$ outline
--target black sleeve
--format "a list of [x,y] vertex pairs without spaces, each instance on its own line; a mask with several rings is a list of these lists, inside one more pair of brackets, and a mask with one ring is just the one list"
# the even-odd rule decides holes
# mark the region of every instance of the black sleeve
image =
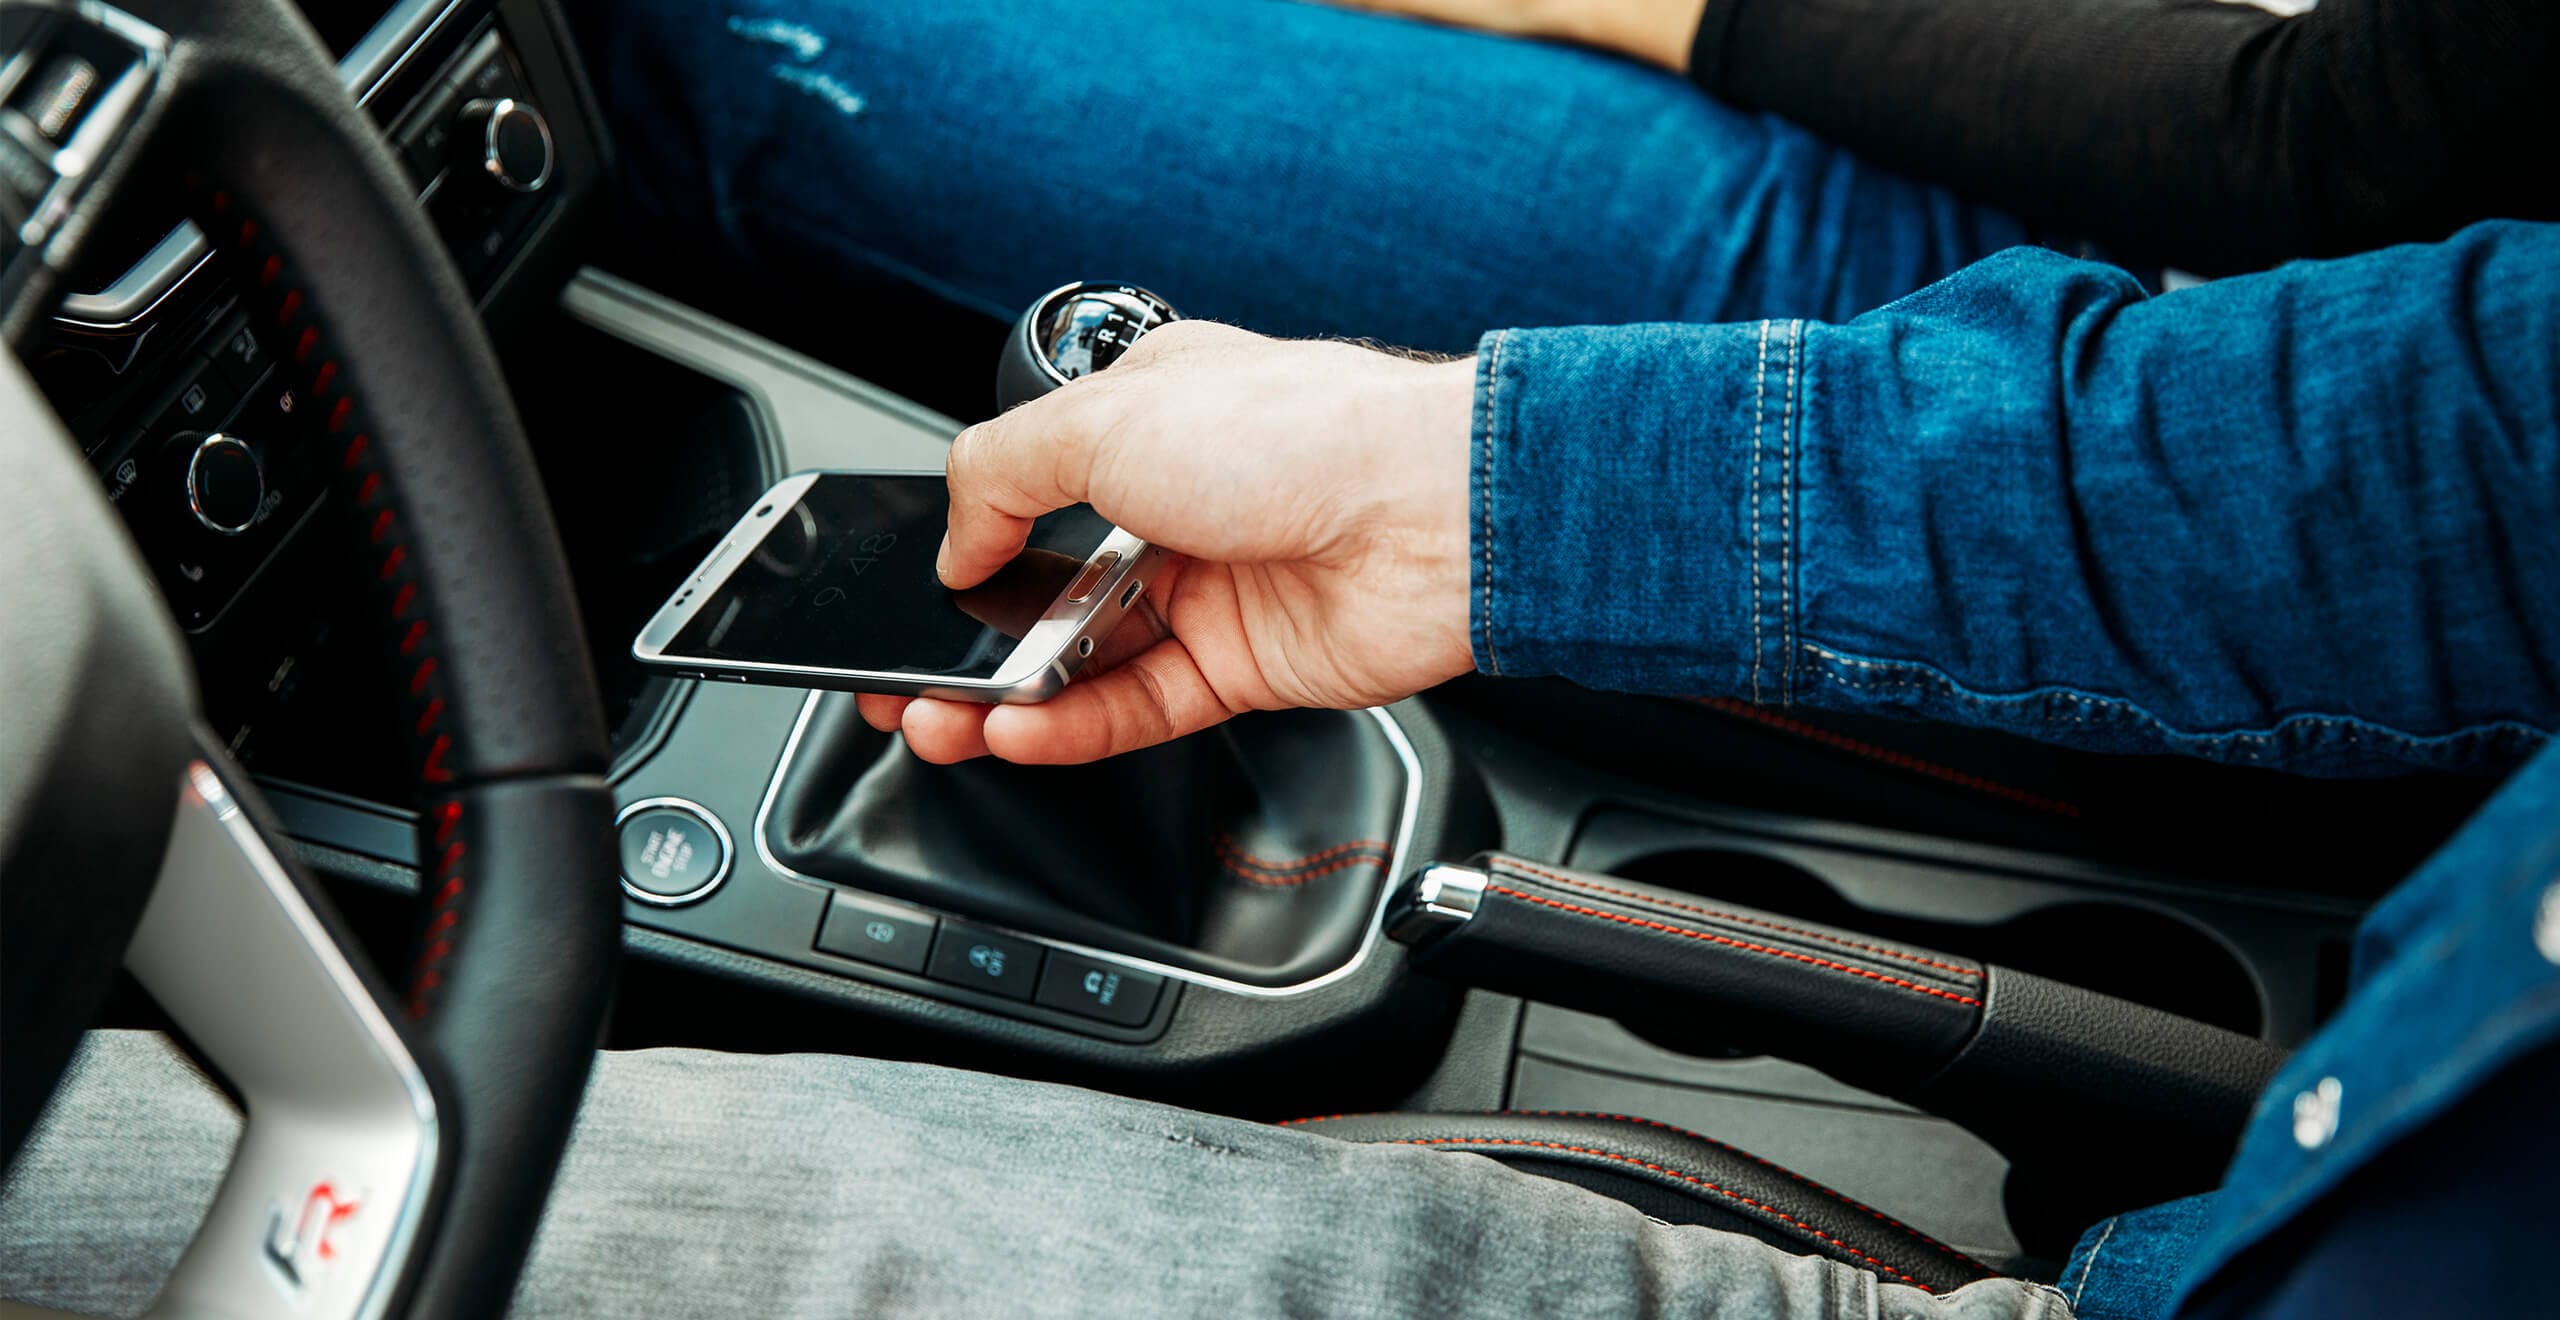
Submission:
[[2467,223],[2492,217],[2560,218],[2560,0],[2327,0],[2296,18],[2217,0],[1709,0],[1692,52],[1691,80],[1722,100],[1782,114],[1887,165],[2005,206],[2059,235],[2100,240],[2124,255],[2215,273],[2442,236]]

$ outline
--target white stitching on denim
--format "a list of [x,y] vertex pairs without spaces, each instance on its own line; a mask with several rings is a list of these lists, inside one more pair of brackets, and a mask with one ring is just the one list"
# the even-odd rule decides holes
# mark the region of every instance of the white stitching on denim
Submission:
[[1781,705],[1791,705],[1794,701],[1796,665],[1794,649],[1796,630],[1796,608],[1792,598],[1793,574],[1793,539],[1792,528],[1794,448],[1794,407],[1803,322],[1797,319],[1788,325],[1788,379],[1783,404],[1781,439],[1781,524],[1780,597],[1782,640],[1782,667],[1779,684]]
[[[1903,688],[1972,704],[2023,708],[2030,702],[2043,706],[2043,718],[2086,726],[2102,719],[2113,724],[2139,720],[2159,739],[2172,744],[2238,747],[2240,755],[2259,761],[2296,726],[2332,730],[2346,742],[2359,743],[2367,740],[2414,750],[2478,740],[2529,738],[2548,741],[2552,733],[2514,722],[2475,725],[2436,735],[2414,734],[2340,716],[2304,714],[2285,716],[2267,730],[2248,732],[2203,733],[2174,728],[2127,700],[2050,688],[1992,697],[1968,690],[1950,678],[1914,662],[1870,660],[1843,654],[1807,641],[1798,648],[1815,659],[1862,672],[1826,674],[1830,681],[1846,686],[1875,689]],[[2063,703],[2079,709],[2066,716],[2050,708]]]
[[1759,492],[1762,430],[1765,417],[1765,386],[1768,336],[1771,322],[1764,319],[1758,327],[1758,365],[1755,374],[1754,426],[1748,478],[1751,616],[1752,626],[1752,667],[1751,690],[1754,703],[1761,703],[1761,676],[1764,653],[1762,634],[1760,565],[1760,511]]
[[1495,474],[1494,450],[1501,427],[1499,412],[1500,359],[1507,337],[1507,332],[1497,332],[1489,358],[1485,408],[1486,424],[1481,464],[1483,473],[1481,518],[1483,535],[1481,553],[1484,581],[1482,590],[1484,609],[1482,629],[1486,659],[1493,676],[1500,677],[1502,672],[1494,645],[1494,521],[1493,498]]
[[2081,1279],[2071,1298],[2071,1303],[2076,1311],[2093,1272],[2096,1261],[2120,1220],[2120,1215],[2110,1218],[2097,1243],[2093,1245],[2090,1255],[2085,1262]]

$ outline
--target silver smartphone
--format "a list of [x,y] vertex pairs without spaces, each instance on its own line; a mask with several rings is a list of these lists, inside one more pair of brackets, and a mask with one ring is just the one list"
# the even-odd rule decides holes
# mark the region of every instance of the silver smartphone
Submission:
[[1037,519],[1023,554],[979,587],[956,592],[940,584],[934,562],[947,524],[948,490],[941,473],[829,472],[796,473],[766,492],[657,612],[633,644],[636,658],[692,677],[1005,703],[1038,702],[1056,694],[1138,603],[1164,555],[1080,505]]

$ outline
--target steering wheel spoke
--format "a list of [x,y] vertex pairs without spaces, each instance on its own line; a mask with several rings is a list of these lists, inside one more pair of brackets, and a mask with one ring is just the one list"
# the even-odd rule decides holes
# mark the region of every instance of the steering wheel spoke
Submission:
[[379,133],[289,0],[0,0],[0,303],[0,337],[14,343],[49,310],[52,276],[117,207],[185,200],[302,396],[318,407],[346,535],[403,708],[392,735],[408,742],[424,832],[418,957],[395,984],[375,977],[265,824],[252,787],[208,741],[173,621],[78,449],[16,362],[0,359],[0,445],[16,480],[0,484],[0,591],[18,615],[63,625],[0,630],[0,971],[10,1067],[0,1071],[0,1156],[12,1154],[109,984],[120,956],[247,1102],[248,1128],[215,1208],[163,1299],[164,1311],[242,1315],[492,1315],[504,1310],[573,1122],[607,1007],[621,932],[602,713],[562,553],[523,434],[472,302]]
[[224,1186],[158,1302],[156,1313],[246,1315],[280,1310],[316,1318],[385,1315],[401,1282],[401,1268],[430,1208],[443,1133],[425,1067],[398,1025],[376,983],[345,951],[326,912],[272,842],[208,740],[199,739],[198,757],[186,766],[161,871],[126,956],[126,966],[243,1099],[247,1123]]

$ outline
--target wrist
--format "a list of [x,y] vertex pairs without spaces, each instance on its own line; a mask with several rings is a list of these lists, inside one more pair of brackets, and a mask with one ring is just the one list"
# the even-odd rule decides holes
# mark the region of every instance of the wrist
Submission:
[[1478,388],[1478,361],[1473,357],[1428,365],[1416,372],[1413,422],[1407,443],[1414,460],[1413,509],[1420,514],[1415,545],[1421,594],[1415,605],[1426,625],[1428,670],[1434,683],[1472,672],[1476,667],[1471,631],[1473,468]]

